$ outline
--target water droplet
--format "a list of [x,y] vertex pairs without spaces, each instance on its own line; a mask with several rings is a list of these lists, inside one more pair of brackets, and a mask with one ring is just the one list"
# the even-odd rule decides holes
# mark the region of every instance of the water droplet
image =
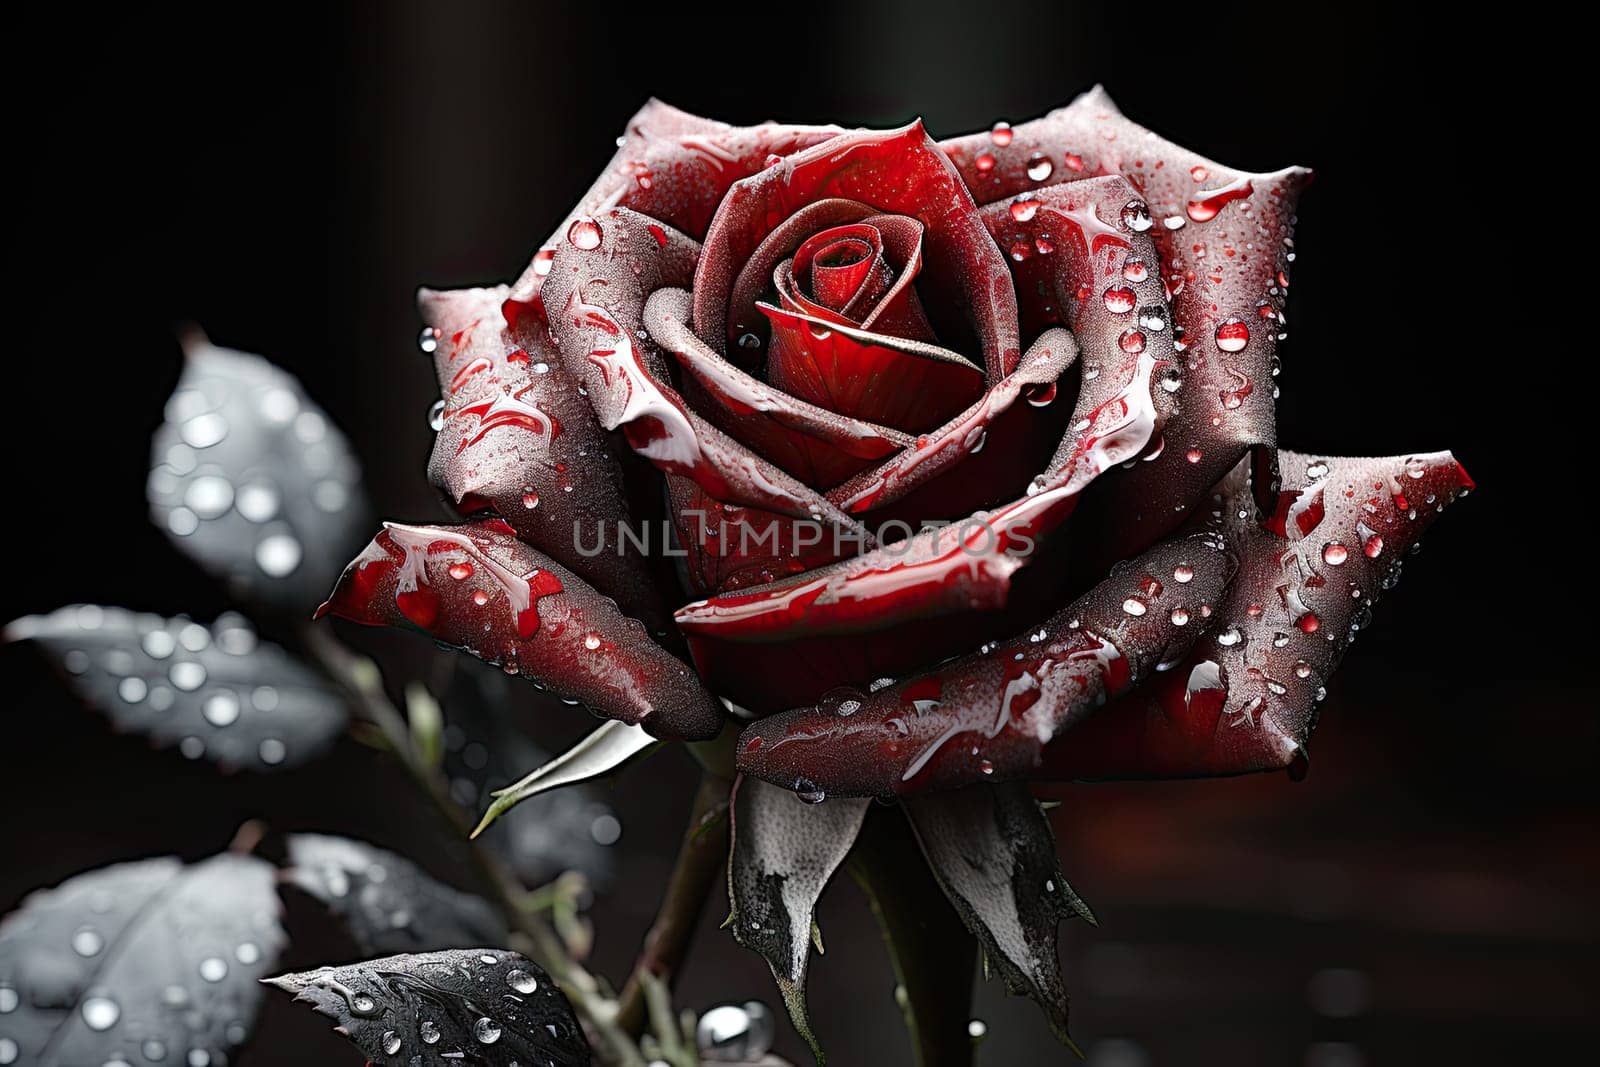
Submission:
[[275,488],[261,484],[252,484],[240,488],[235,497],[235,509],[247,520],[254,523],[263,523],[271,519],[277,514],[279,506],[279,496]]
[[1057,392],[1057,382],[1050,382],[1031,385],[1024,388],[1024,395],[1029,405],[1038,408],[1048,406],[1055,399]]
[[1362,540],[1363,553],[1369,558],[1376,558],[1383,552],[1384,542],[1382,536],[1367,526],[1365,522],[1358,522],[1357,531]]
[[1053,165],[1050,159],[1042,153],[1036,152],[1029,157],[1027,168],[1028,177],[1035,182],[1043,181],[1049,178],[1053,171]]
[[192,448],[203,449],[216,445],[226,438],[228,431],[227,422],[221,415],[213,412],[199,415],[186,421],[180,428],[179,433],[183,441]]
[[1248,343],[1250,335],[1248,325],[1237,318],[1231,318],[1216,328],[1215,335],[1215,343],[1222,352],[1235,353],[1243,350]]
[[1159,385],[1162,390],[1170,394],[1175,393],[1180,389],[1183,383],[1183,378],[1176,365],[1169,365],[1162,372],[1158,380]]
[[381,1037],[382,1049],[386,1055],[397,1055],[403,1044],[401,1037],[394,1030],[385,1030]]
[[592,632],[585,635],[584,642],[585,648],[592,651],[600,648],[602,641],[601,636]]
[[1132,289],[1122,286],[1113,286],[1106,289],[1103,295],[1104,302],[1107,310],[1115,314],[1122,314],[1132,311],[1136,302],[1136,297]]
[[1188,462],[1192,464],[1198,464],[1201,460],[1203,455],[1200,449],[1196,448],[1191,448],[1186,452],[1185,457]]
[[979,761],[979,767],[980,773],[986,776],[992,775],[995,769],[993,763],[986,759]]
[[114,1026],[120,1017],[120,1007],[115,1001],[103,996],[94,996],[85,1000],[81,1007],[81,1015],[85,1024],[92,1030],[102,1032]]
[[1121,209],[1121,219],[1124,226],[1134,233],[1142,233],[1147,231],[1152,227],[1153,223],[1146,204],[1143,200],[1131,200]]
[[1152,332],[1162,332],[1167,328],[1168,322],[1165,310],[1159,307],[1153,306],[1141,309],[1138,316],[1138,323],[1142,328]]
[[1348,558],[1348,552],[1345,546],[1338,542],[1330,542],[1324,546],[1323,557],[1324,562],[1331,566],[1342,566]]
[[1208,176],[1208,171],[1205,166],[1197,165],[1191,168],[1190,173],[1192,179],[1197,182],[1204,182]]
[[123,701],[130,704],[136,704],[144,700],[148,691],[147,683],[141,678],[134,676],[130,676],[122,679],[118,686],[118,694]]
[[528,510],[532,510],[538,507],[540,500],[539,496],[536,492],[528,491],[523,494],[522,499],[522,506]]
[[1184,606],[1179,606],[1172,609],[1170,615],[1170,619],[1173,624],[1179,626],[1185,626],[1190,620],[1190,613]]
[[203,959],[198,967],[198,972],[205,981],[214,983],[222,981],[226,977],[228,968],[226,962],[219,957],[214,956]]
[[1174,580],[1181,584],[1186,584],[1192,580],[1195,572],[1189,565],[1183,564],[1176,566],[1173,572]]
[[1038,201],[1024,197],[1013,202],[1010,207],[1010,214],[1015,221],[1022,223],[1032,220],[1036,215],[1040,206]]
[[796,778],[792,789],[801,801],[808,804],[815,804],[820,803],[826,799],[826,794],[813,782],[805,778]]
[[1014,134],[1010,125],[1004,121],[995,123],[991,131],[991,139],[994,144],[1001,147],[1009,146],[1012,142]]
[[569,227],[567,233],[567,240],[573,246],[581,250],[592,250],[599,247],[602,237],[602,232],[600,226],[594,219],[587,217],[576,219]]
[[207,698],[202,707],[202,715],[211,725],[221,728],[231,725],[239,718],[240,704],[235,694],[230,691],[220,691]]
[[761,338],[756,334],[752,332],[747,332],[738,337],[738,346],[744,349],[751,350],[761,347]]
[[0,1037],[0,1065],[8,1065],[16,1062],[20,1055],[20,1048],[14,1040],[8,1037]]
[[234,954],[238,962],[247,966],[257,963],[261,958],[261,950],[255,943],[246,941],[237,946]]
[[1146,338],[1144,333],[1135,329],[1130,329],[1123,332],[1119,337],[1119,347],[1126,353],[1130,355],[1138,355],[1146,349]]
[[430,406],[426,418],[427,424],[432,431],[439,432],[444,428],[445,420],[445,402],[442,398],[437,400]]
[[983,1039],[987,1033],[987,1025],[983,1020],[974,1018],[968,1022],[967,1030],[969,1037],[975,1040]]
[[420,1036],[424,1044],[431,1045],[436,1044],[440,1039],[441,1034],[437,1025],[432,1020],[423,1020],[419,1028]]
[[439,339],[441,335],[441,331],[434,327],[424,326],[421,331],[418,340],[418,347],[423,354],[431,354],[437,350]]
[[72,948],[79,955],[85,957],[92,957],[98,954],[104,946],[104,940],[98,932],[91,928],[86,927],[77,931],[72,940]]
[[1316,480],[1326,477],[1329,472],[1329,468],[1327,463],[1320,461],[1314,461],[1307,465],[1306,471],[1306,475],[1309,479]]
[[196,690],[205,682],[207,674],[205,669],[200,663],[193,661],[181,661],[173,664],[168,673],[169,679],[174,687],[187,693]]
[[8,1014],[16,1010],[19,1003],[19,996],[16,990],[8,985],[2,985],[0,989],[0,1014]]
[[1243,639],[1243,635],[1237,627],[1229,627],[1217,636],[1217,643],[1224,647],[1231,647],[1240,643]]
[[538,984],[534,976],[525,971],[518,969],[514,969],[507,974],[506,978],[507,984],[517,992],[523,994],[532,994],[537,990]]
[[480,607],[486,605],[489,601],[490,597],[487,591],[480,589],[472,592],[472,599],[474,604]]
[[266,738],[258,745],[258,754],[263,763],[270,765],[276,765],[282,763],[287,755],[285,743],[275,738]]
[[1294,671],[1297,677],[1303,679],[1309,677],[1312,672],[1312,668],[1309,664],[1302,660],[1297,662],[1294,667]]
[[214,475],[202,475],[190,482],[184,494],[184,504],[201,519],[214,519],[227,512],[233,503],[234,491],[232,484],[225,478]]
[[275,578],[286,577],[298,567],[302,558],[302,549],[300,543],[293,536],[286,533],[276,533],[263,538],[256,546],[254,554],[256,564],[264,574]]
[[1316,614],[1308,611],[1297,619],[1295,624],[1301,631],[1308,634],[1315,633],[1320,627],[1320,620]]
[[447,572],[452,579],[458,580],[465,580],[471,577],[474,572],[474,569],[471,563],[466,561],[460,561],[450,565]]
[[995,158],[991,153],[986,152],[977,156],[975,160],[975,164],[980,173],[986,173],[992,170],[996,164]]
[[479,1042],[486,1045],[496,1043],[502,1035],[502,1028],[493,1020],[487,1017],[480,1017],[473,1025],[473,1036]]
[[1122,603],[1122,610],[1130,616],[1137,617],[1143,616],[1147,610],[1147,606],[1143,601],[1136,597],[1129,597]]
[[207,1050],[200,1048],[194,1048],[188,1051],[186,1059],[188,1067],[209,1067],[211,1060],[211,1055]]
[[199,737],[189,736],[182,739],[179,745],[179,750],[184,757],[191,760],[197,760],[205,754],[205,744]]

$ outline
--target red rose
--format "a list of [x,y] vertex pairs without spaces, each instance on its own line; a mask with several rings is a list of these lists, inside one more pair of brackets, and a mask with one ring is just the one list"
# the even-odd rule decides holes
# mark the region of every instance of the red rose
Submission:
[[[736,911],[795,908],[740,873],[799,861],[751,828],[770,818],[830,844],[799,897],[813,899],[861,825],[862,801],[839,800],[798,830],[771,782],[804,798],[907,795],[1027,778],[1227,774],[1299,763],[1327,677],[1408,545],[1471,482],[1447,452],[1355,461],[1279,452],[1274,421],[1276,349],[1284,328],[1295,205],[1310,172],[1241,173],[1182,150],[1124,118],[1099,89],[1039,121],[938,143],[917,123],[890,132],[773,125],[736,129],[651,103],[634,119],[604,175],[511,286],[420,297],[444,402],[429,476],[473,523],[458,527],[389,526],[345,573],[328,607],[357,622],[410,624],[661,738],[707,739],[722,730],[725,705],[754,720],[738,741],[733,890]],[[989,889],[961,881],[940,842],[991,833],[1034,857],[1043,820],[1006,790],[922,798],[905,809],[947,892],[1007,975],[1065,1015],[1053,960],[1019,958],[986,911]],[[734,928],[768,957],[791,993],[804,973],[805,936],[773,935]],[[671,544],[652,525],[664,500]]]

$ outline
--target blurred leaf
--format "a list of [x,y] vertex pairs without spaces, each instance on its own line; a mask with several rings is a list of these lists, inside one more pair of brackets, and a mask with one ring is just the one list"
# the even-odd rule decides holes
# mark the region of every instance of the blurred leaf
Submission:
[[119,731],[146,734],[161,749],[176,745],[187,758],[207,758],[227,769],[275,770],[300,764],[325,751],[347,723],[348,712],[342,696],[322,677],[274,644],[260,641],[243,617],[226,613],[210,628],[181,617],[170,618],[81,604],[15,620],[2,631],[5,641],[32,640],[44,649],[80,698],[107,716]]
[[261,357],[214,346],[196,331],[184,337],[186,366],[153,439],[147,492],[152,518],[178,548],[227,584],[238,599],[297,616],[310,614],[328,590],[368,524],[359,466],[343,436],[294,378]]
[[33,893],[0,926],[0,1036],[13,1043],[11,1061],[45,1067],[153,1062],[227,1064],[250,1034],[261,998],[260,977],[273,967],[284,944],[271,865],[254,857],[223,854],[187,867],[174,857],[125,863],[78,875],[54,888]]
[[727,876],[735,940],[767,959],[797,1032],[808,1042],[819,1062],[825,1059],[806,1015],[805,976],[813,938],[815,905],[827,884],[852,847],[871,802],[870,798],[834,798],[820,804],[806,804],[793,791],[744,775],[735,783],[732,801],[732,847]]
[[[442,766],[453,798],[475,819],[494,801],[493,791],[549,760],[549,754],[518,728],[509,709],[552,698],[527,691],[527,687],[494,669],[457,657],[443,696]],[[614,866],[612,847],[623,829],[612,807],[586,786],[570,785],[527,799],[514,815],[500,817],[481,837],[529,885],[542,885],[568,869],[581,872],[597,887],[608,885]],[[608,723],[602,730],[621,725]]]
[[1063,878],[1048,820],[1023,782],[932,793],[901,803],[931,868],[956,912],[982,945],[987,962],[998,970],[1010,992],[1030,995],[1044,1010],[1057,1037],[1076,1050],[1067,1032],[1067,997],[1057,956],[1058,920],[1076,915],[1093,923],[1093,915]]
[[867,896],[889,952],[899,986],[896,992],[911,1037],[916,1067],[971,1067],[974,1045],[968,1034],[977,944],[931,875],[908,826],[890,811],[874,811],[865,823],[848,868]]
[[341,922],[361,952],[372,955],[504,943],[509,935],[504,922],[484,900],[438,882],[412,862],[396,854],[354,840],[318,834],[297,834],[288,836],[288,862],[281,879],[311,895]]
[[542,969],[517,953],[494,949],[472,949],[397,956],[266,979],[339,1024],[338,1028],[375,1064],[407,1067],[411,1064],[519,1064],[570,1067],[590,1064],[590,1052],[566,998]]

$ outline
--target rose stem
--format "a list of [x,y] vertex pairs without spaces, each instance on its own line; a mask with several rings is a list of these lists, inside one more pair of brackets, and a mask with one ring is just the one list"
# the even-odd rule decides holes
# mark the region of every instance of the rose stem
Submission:
[[425,765],[414,750],[407,721],[385,694],[376,665],[344,646],[325,626],[307,625],[301,631],[304,644],[326,671],[348,691],[359,714],[380,733],[388,747],[467,853],[471,864],[510,926],[530,944],[530,956],[554,977],[597,1042],[604,1060],[620,1067],[645,1067],[645,1061],[629,1032],[619,1025],[617,1004],[603,993],[598,981],[568,954],[561,940],[551,927],[527,905],[528,891],[498,858],[468,836],[472,828],[469,818],[450,797],[445,784],[434,768]]
[[622,991],[616,1022],[629,1034],[642,1033],[647,1021],[647,1003],[641,975],[648,973],[670,986],[689,949],[706,899],[727,862],[729,839],[727,812],[731,783],[719,775],[703,774],[662,904],[642,946],[641,953]]

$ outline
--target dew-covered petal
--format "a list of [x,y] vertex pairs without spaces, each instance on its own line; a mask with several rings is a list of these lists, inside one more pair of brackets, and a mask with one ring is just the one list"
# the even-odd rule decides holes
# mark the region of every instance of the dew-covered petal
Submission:
[[695,406],[710,422],[812,487],[827,489],[874,462],[908,447],[913,439],[905,433],[853,418],[801,400],[750,375],[722,358],[692,332],[688,324],[690,294],[685,290],[663,289],[652,295],[646,305],[645,326],[661,346],[673,354],[688,373],[703,402]]
[[1115,702],[1046,749],[1042,774],[1058,778],[1140,778],[1231,774],[1287,767],[1302,759],[1328,679],[1353,637],[1370,622],[1370,604],[1397,578],[1400,560],[1442,509],[1473,486],[1450,452],[1372,459],[1343,459],[1279,452],[1282,480],[1273,514],[1259,516],[1246,477],[1247,462],[1239,464],[1216,498],[1217,521],[1241,566],[1211,627],[1182,662],[1148,685]]
[[1124,693],[1185,653],[1218,606],[1233,563],[1214,534],[1184,536],[1143,554],[1047,621],[1007,641],[993,643],[933,671],[872,692],[847,689],[833,690],[814,706],[757,721],[744,730],[737,753],[740,771],[792,789],[798,780],[829,795],[903,795],[1031,776],[1050,740],[1092,715],[1108,698]]
[[527,678],[606,717],[640,724],[656,735],[697,739],[712,737],[720,726],[721,712],[690,670],[650,640],[642,624],[622,613],[613,602],[564,567],[522,542],[504,522],[491,521],[461,526],[407,526],[390,522],[346,569],[318,614],[330,613],[361,624],[410,627]]
[[815,1047],[806,1012],[805,977],[813,939],[814,909],[823,891],[855,842],[870,801],[850,798],[808,803],[790,789],[742,776],[735,782],[731,807],[732,846],[728,872],[731,929],[740,944],[760,954],[770,965],[796,1029]]
[[1250,173],[1223,166],[1168,141],[1123,117],[1099,87],[1046,117],[1015,127],[1008,145],[995,145],[983,134],[944,143],[980,204],[1036,198],[1043,183],[1028,176],[1033,161],[1042,155],[1052,161],[1050,180],[1074,182],[1090,176],[1121,174],[1138,194],[1123,207],[1125,223],[1154,239],[1159,260],[1145,265],[1159,275],[1170,298],[1174,336],[1181,337],[1179,410],[1165,429],[1162,453],[1088,495],[1078,518],[1084,543],[1119,547],[1088,555],[1079,562],[1090,574],[1124,553],[1152,544],[1185,520],[1189,509],[1250,447],[1275,443],[1273,377],[1294,250],[1292,233],[1296,204],[1312,173],[1296,166],[1272,173]]
[[[612,453],[614,439],[602,429],[576,378],[568,371],[548,332],[541,306],[508,300],[509,288],[501,287],[443,292],[422,289],[417,300],[428,334],[443,404],[428,473],[431,481],[466,515],[491,510],[516,530],[518,536],[576,572],[645,621],[655,623],[662,613],[646,563],[619,538],[629,517],[621,469]],[[601,545],[602,551],[588,556],[578,551],[578,542]]]
[[643,325],[646,299],[658,289],[688,285],[698,248],[693,241],[645,217],[619,208],[594,221],[593,237],[577,243],[568,242],[556,255],[541,298],[566,365],[582,381],[603,427],[622,430],[631,448],[662,470],[691,478],[717,499],[803,518],[816,518],[859,532],[859,527],[817,493],[719,430],[692,409],[670,385],[664,358]]
[[978,400],[941,427],[917,438],[913,446],[828,492],[828,498],[849,514],[886,510],[898,503],[909,521],[960,516],[1007,500],[1025,486],[1028,471],[1034,471],[1060,432],[1067,405],[1054,403],[1058,381],[1075,360],[1077,348],[1070,334],[1057,328],[1038,337],[1014,372],[992,386]]
[[923,304],[939,337],[952,346],[972,339],[983,353],[986,373],[994,381],[1013,369],[1021,354],[1012,281],[1004,260],[978,221],[972,199],[948,161],[917,122],[894,131],[855,131],[797,153],[730,188],[705,238],[706,247],[694,280],[696,333],[715,346],[727,338],[727,310],[739,273],[767,236],[798,211],[820,200],[845,199],[866,204],[883,213],[912,216],[924,226]]
[[865,542],[849,531],[817,521],[795,519],[769,511],[721,503],[689,479],[667,475],[668,498],[684,574],[691,589],[699,596],[736,591],[822,567],[862,552]]

